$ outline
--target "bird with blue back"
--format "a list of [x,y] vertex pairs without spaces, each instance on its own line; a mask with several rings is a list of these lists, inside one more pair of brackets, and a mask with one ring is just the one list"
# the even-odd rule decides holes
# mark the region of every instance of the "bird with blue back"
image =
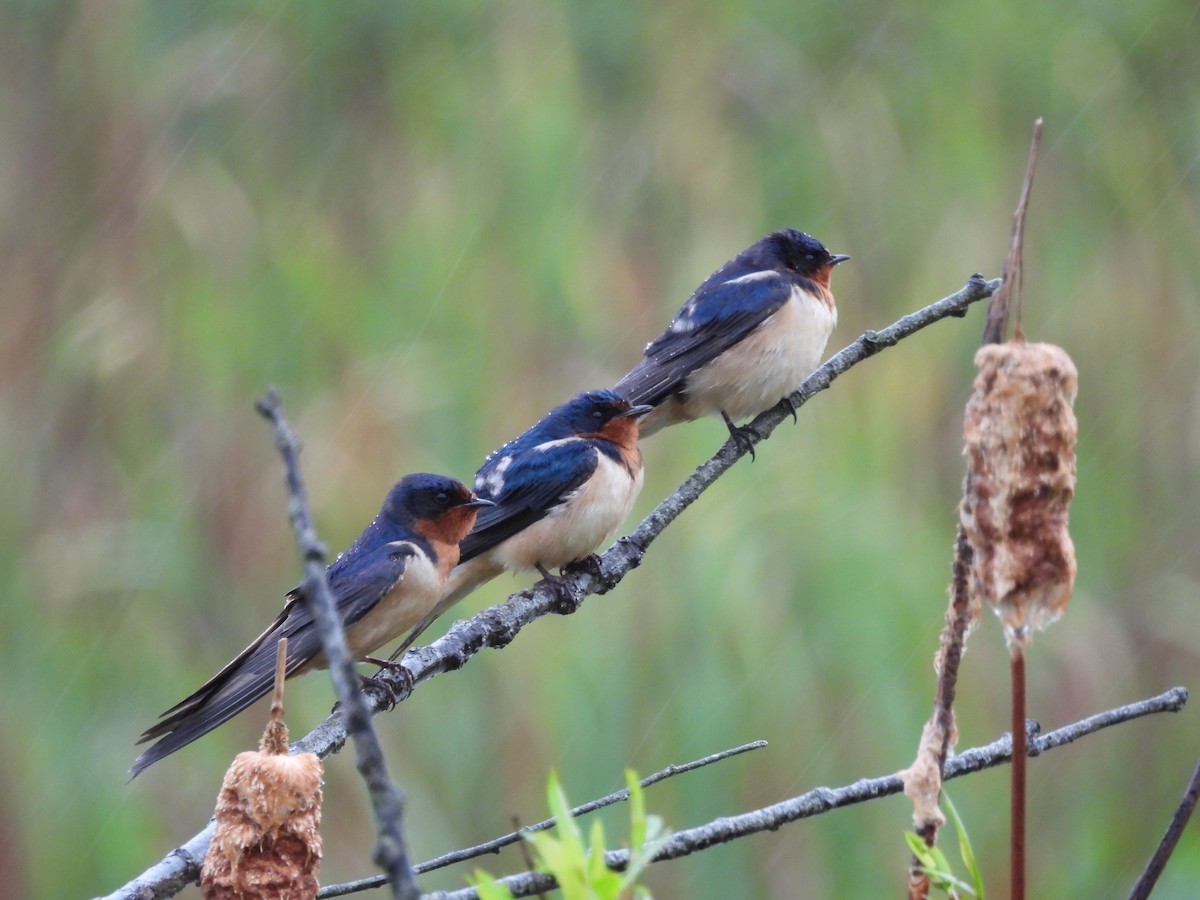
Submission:
[[634,404],[649,404],[655,409],[641,420],[641,436],[646,438],[666,426],[715,414],[721,415],[733,439],[753,456],[752,429],[734,424],[761,413],[789,397],[818,365],[838,316],[829,282],[833,268],[850,257],[829,252],[821,242],[800,230],[786,229],[765,236],[716,270],[696,290],[673,318],[665,332],[646,346],[643,358],[613,389]]
[[482,584],[505,571],[535,570],[560,590],[564,582],[550,571],[594,560],[593,551],[616,531],[631,509],[643,483],[642,455],[638,446],[638,420],[653,409],[649,406],[632,404],[610,390],[584,392],[547,413],[533,427],[490,454],[475,475],[474,490],[495,504],[481,511],[472,530],[461,542],[459,563],[449,575],[440,601],[404,641],[396,656],[411,644],[440,614]]
[[[409,631],[438,603],[447,577],[458,562],[460,541],[470,532],[479,509],[492,506],[491,501],[478,497],[458,480],[440,475],[412,474],[393,485],[379,513],[356,540],[327,569],[327,577],[352,659],[378,662],[368,655]],[[286,673],[289,678],[326,665],[320,636],[304,598],[302,585],[292,590],[276,620],[230,663],[192,694],[163,714],[163,719],[142,735],[137,743],[158,740],[138,756],[129,772],[135,776],[155,762],[189,744],[233,717],[270,691],[274,682],[278,639],[287,637]]]

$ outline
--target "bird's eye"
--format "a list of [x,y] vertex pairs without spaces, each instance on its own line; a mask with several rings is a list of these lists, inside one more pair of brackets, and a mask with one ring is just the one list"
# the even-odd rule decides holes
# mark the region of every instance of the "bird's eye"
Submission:
[[604,414],[603,410],[596,409],[592,412],[592,416],[595,420],[599,421],[604,418]]
[[447,492],[443,491],[439,491],[435,496],[435,502],[440,505],[446,505],[449,501],[449,496]]
[[816,261],[816,254],[811,252],[805,254],[805,260],[811,262]]

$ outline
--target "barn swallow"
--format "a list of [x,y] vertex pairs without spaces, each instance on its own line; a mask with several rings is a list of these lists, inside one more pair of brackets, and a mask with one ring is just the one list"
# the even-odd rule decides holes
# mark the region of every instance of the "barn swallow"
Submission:
[[830,285],[831,270],[849,256],[830,253],[819,241],[800,231],[789,229],[769,234],[733,258],[706,279],[681,308],[664,333],[646,346],[643,359],[613,389],[632,403],[653,405],[656,409],[640,421],[640,436],[647,437],[665,426],[719,412],[733,437],[754,455],[746,430],[733,424],[766,410],[790,395],[817,366],[838,315]]
[[[351,657],[360,660],[413,627],[439,599],[446,577],[459,560],[459,543],[473,526],[478,508],[492,506],[491,501],[479,498],[458,480],[437,475],[415,474],[406,476],[391,489],[378,515],[352,544],[326,570]],[[137,743],[159,739],[137,757],[130,770],[133,777],[158,760],[211,731],[268,693],[274,682],[276,647],[279,638],[288,637],[286,671],[288,678],[327,665],[319,636],[300,585],[288,593],[286,605],[273,623],[252,643],[201,688],[163,714],[164,718],[144,733]]]
[[631,508],[643,484],[642,456],[638,446],[638,419],[653,409],[647,405],[632,405],[610,390],[585,392],[550,411],[530,429],[490,454],[475,475],[474,488],[478,495],[495,503],[478,514],[474,527],[460,544],[460,561],[448,577],[441,599],[403,642],[393,659],[405,650],[441,613],[480,585],[506,570],[536,570],[550,582],[559,582],[549,570],[582,561],[617,529]]

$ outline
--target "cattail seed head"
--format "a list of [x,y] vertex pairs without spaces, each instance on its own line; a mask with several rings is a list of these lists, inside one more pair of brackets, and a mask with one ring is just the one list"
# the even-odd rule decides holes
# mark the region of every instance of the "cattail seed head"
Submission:
[[1033,630],[1046,627],[1062,614],[1070,598],[1076,573],[1074,549],[1068,530],[1068,509],[1075,492],[1077,423],[1072,409],[1079,378],[1071,358],[1056,345],[1015,342],[985,345],[976,354],[977,377],[966,410],[964,433],[968,472],[960,516],[974,556],[968,585],[974,598],[992,605],[1004,624],[1010,646],[1027,647]]
[[317,896],[322,844],[320,833],[323,764],[314,753],[288,754],[288,731],[283,719],[282,700],[286,641],[282,639],[278,653],[276,690],[270,720],[257,751],[241,752],[229,767],[218,795],[215,812],[216,828],[201,869],[201,892],[204,900],[311,900]]

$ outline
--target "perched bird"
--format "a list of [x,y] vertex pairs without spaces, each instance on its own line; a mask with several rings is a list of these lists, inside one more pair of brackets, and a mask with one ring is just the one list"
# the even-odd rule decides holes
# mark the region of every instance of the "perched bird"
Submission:
[[474,490],[495,504],[479,513],[473,528],[460,544],[460,561],[448,577],[441,599],[403,642],[393,658],[400,654],[443,612],[480,585],[504,571],[534,569],[551,581],[557,580],[549,570],[585,560],[625,519],[643,485],[642,455],[638,447],[638,419],[652,407],[631,404],[609,390],[585,392],[550,411],[528,431],[491,453],[475,475]]
[[[378,515],[352,544],[327,569],[328,580],[345,632],[350,655],[359,660],[412,628],[439,599],[447,575],[459,560],[459,543],[473,526],[478,508],[493,505],[477,496],[456,479],[430,474],[407,475],[391,489]],[[151,764],[209,732],[266,695],[273,686],[277,639],[288,637],[286,673],[288,677],[327,666],[318,633],[299,586],[287,594],[288,600],[276,620],[252,643],[201,688],[163,714],[164,718],[144,733],[137,743],[159,739],[137,757],[129,772],[135,776]]]
[[650,436],[662,427],[719,412],[733,437],[753,452],[745,430],[733,423],[757,415],[791,394],[816,367],[838,316],[829,280],[833,268],[850,257],[832,253],[807,233],[789,229],[766,235],[708,277],[678,312],[664,333],[646,346],[643,359],[613,389],[632,403],[654,405],[654,411],[641,420],[641,437]]

